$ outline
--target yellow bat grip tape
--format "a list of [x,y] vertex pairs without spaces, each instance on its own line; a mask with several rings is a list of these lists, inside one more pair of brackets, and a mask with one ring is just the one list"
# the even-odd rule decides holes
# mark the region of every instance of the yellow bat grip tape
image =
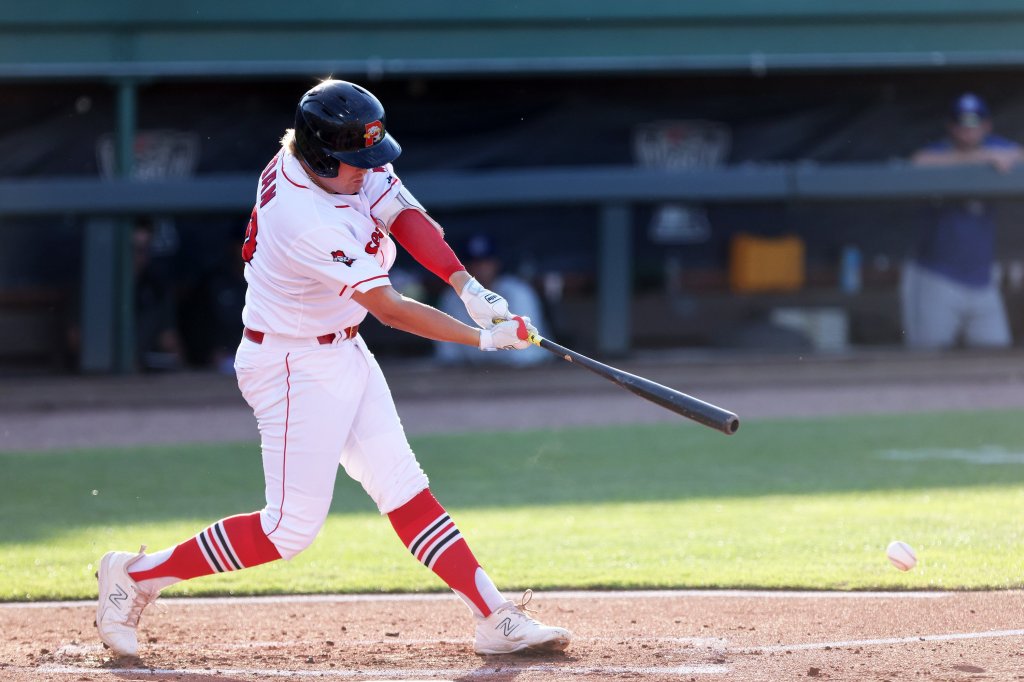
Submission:
[[[535,334],[531,332],[528,340],[533,344],[539,346],[543,338],[539,334]],[[496,318],[492,318],[492,322],[496,324],[510,320],[502,318]]]

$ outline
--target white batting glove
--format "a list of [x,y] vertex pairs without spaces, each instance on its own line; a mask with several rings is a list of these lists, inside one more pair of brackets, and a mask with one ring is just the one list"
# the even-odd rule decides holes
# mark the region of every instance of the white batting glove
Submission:
[[478,326],[484,329],[491,329],[495,324],[494,319],[508,320],[512,317],[510,313],[507,301],[500,295],[483,287],[476,279],[471,277],[463,288],[459,295],[464,304],[470,316]]
[[522,350],[528,348],[531,344],[530,338],[532,334],[537,334],[538,330],[531,324],[529,318],[516,316],[511,320],[502,321],[495,324],[489,329],[483,329],[480,333],[480,349],[485,351],[506,350]]

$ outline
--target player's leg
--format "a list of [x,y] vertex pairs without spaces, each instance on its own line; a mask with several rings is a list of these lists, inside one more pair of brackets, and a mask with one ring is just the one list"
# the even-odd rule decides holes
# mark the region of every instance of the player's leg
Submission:
[[1009,347],[1012,342],[1011,333],[1003,300],[999,289],[994,284],[986,288],[969,294],[971,303],[965,331],[967,344],[974,347],[999,348]]
[[136,629],[139,614],[167,585],[214,573],[238,570],[298,554],[313,541],[323,524],[329,508],[340,449],[352,420],[366,376],[350,364],[353,351],[339,346],[304,352],[281,353],[261,352],[249,367],[244,356],[238,371],[240,389],[256,415],[261,435],[267,504],[262,511],[222,519],[182,543],[151,555],[111,552],[104,556],[98,574],[101,592],[96,622],[103,640],[118,654],[134,654],[137,648]]
[[430,492],[427,480],[408,443],[387,384],[372,355],[367,351],[370,372],[362,404],[358,411],[342,456],[342,463],[349,475],[361,483],[383,514],[387,515],[399,537],[416,559],[437,574],[469,608],[477,620],[477,653],[508,653],[525,649],[559,651],[568,647],[571,635],[566,629],[545,626],[532,619],[521,609],[503,597],[479,563],[451,517]]
[[955,344],[961,328],[963,303],[962,296],[956,285],[944,277],[919,266],[915,266],[913,277],[913,287],[909,313],[912,332],[907,331],[911,347],[922,349],[935,349],[950,348]]
[[367,350],[366,361],[371,369],[362,404],[357,412],[342,453],[341,462],[349,476],[361,484],[381,511],[388,515],[402,540],[410,548],[415,544],[414,554],[422,563],[436,572],[466,603],[476,615],[487,615],[505,601],[481,568],[453,522],[429,491],[429,482],[411,450],[395,408],[389,388],[372,355]]
[[311,544],[322,527],[330,507],[342,444],[346,441],[366,386],[367,372],[360,353],[348,342],[325,346],[297,357],[291,353],[289,382],[290,396],[279,405],[274,420],[260,420],[265,486],[266,505],[261,513],[262,528],[285,560],[292,558]]
[[162,588],[179,580],[249,567],[280,558],[290,559],[309,546],[323,524],[329,508],[340,451],[352,421],[363,384],[358,368],[351,367],[345,356],[354,356],[350,349],[329,347],[312,351],[280,353],[270,364],[238,368],[239,386],[255,414],[260,431],[265,483],[266,506],[259,512],[223,519],[176,547],[145,557],[128,571],[137,581]]
[[135,655],[137,651],[137,627],[142,611],[155,600],[164,587],[185,580],[213,573],[251,567],[280,558],[278,551],[268,540],[260,525],[260,513],[233,516],[216,522],[189,540],[151,555],[146,555],[143,548],[137,553],[110,551],[102,557],[97,572],[99,598],[96,617],[96,624],[102,641],[118,655]]
[[917,265],[910,259],[906,259],[902,264],[899,284],[901,320],[904,344],[909,347],[917,347],[919,332],[916,316],[920,301],[919,286],[917,280]]

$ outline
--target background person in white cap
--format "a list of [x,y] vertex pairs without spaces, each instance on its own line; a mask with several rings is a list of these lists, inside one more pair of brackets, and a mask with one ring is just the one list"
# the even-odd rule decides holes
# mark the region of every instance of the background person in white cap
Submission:
[[[992,204],[978,198],[944,200],[933,204],[925,213],[926,227],[911,259],[904,266],[902,286],[903,319],[906,344],[912,348],[943,349],[961,344],[971,347],[1008,347],[1012,342],[1001,293],[994,277],[996,221]],[[1021,148],[1017,143],[993,133],[991,115],[986,103],[974,93],[965,93],[954,101],[946,124],[947,137],[918,151],[912,158],[914,165],[932,167],[988,164],[1005,173],[1022,159]]]

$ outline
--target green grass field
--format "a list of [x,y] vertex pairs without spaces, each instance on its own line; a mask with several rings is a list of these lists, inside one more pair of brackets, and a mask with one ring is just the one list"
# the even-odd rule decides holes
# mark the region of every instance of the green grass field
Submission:
[[[1018,413],[979,412],[749,422],[732,438],[689,424],[416,438],[413,442],[438,498],[448,507],[480,560],[501,588],[708,588],[907,589],[1007,588],[1024,586],[1024,421]],[[6,486],[0,501],[0,600],[83,598],[93,595],[95,562],[108,549],[134,550],[143,541],[154,551],[187,538],[218,518],[262,506],[262,475],[258,448],[252,445],[218,445],[0,455]],[[292,561],[192,581],[168,589],[166,595],[410,591],[444,589],[439,580],[411,558],[361,490],[340,473],[330,519],[313,547]],[[921,562],[915,570],[904,574],[889,566],[883,550],[891,539],[904,539],[917,549]]]

